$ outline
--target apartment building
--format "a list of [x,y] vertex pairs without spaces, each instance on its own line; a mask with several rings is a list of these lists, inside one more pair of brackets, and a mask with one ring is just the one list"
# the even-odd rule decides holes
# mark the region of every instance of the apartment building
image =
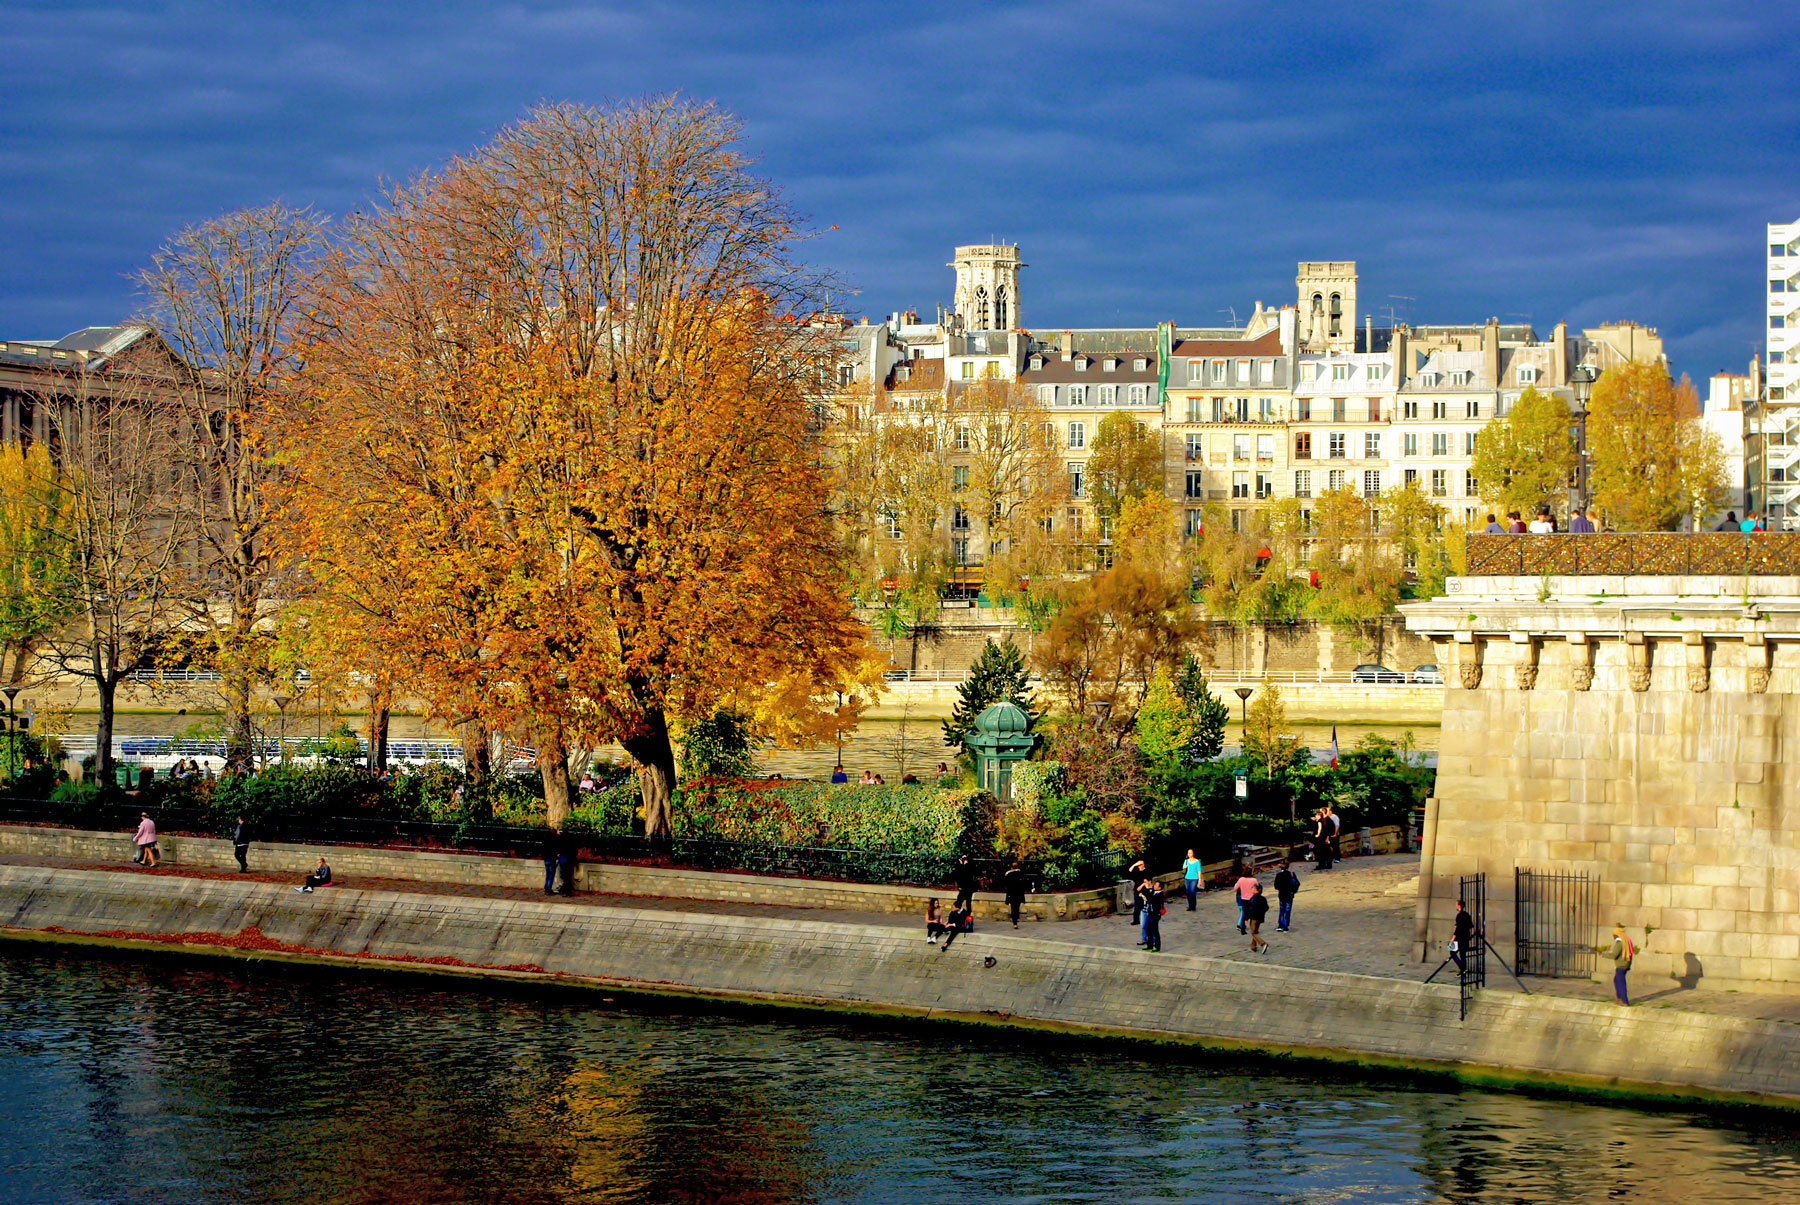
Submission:
[[1760,394],[1747,399],[1745,416],[1747,493],[1746,502],[1763,512],[1771,528],[1790,528],[1800,517],[1800,222],[1767,224],[1766,347]]
[[1346,488],[1373,499],[1398,479],[1394,468],[1401,451],[1392,429],[1399,383],[1393,353],[1331,352],[1299,355],[1288,430],[1291,464],[1285,495],[1306,501],[1326,492]]
[[1185,529],[1190,536],[1199,533],[1206,503],[1227,503],[1234,530],[1247,530],[1254,507],[1281,495],[1279,481],[1287,462],[1286,428],[1293,383],[1293,310],[1282,311],[1263,323],[1261,308],[1246,331],[1179,332],[1169,327],[1163,340],[1167,365],[1165,424],[1167,461],[1179,467],[1165,485],[1185,508]]

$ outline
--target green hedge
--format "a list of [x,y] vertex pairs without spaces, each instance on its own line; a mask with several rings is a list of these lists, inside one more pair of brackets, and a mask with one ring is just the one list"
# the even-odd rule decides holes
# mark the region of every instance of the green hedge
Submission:
[[922,785],[887,785],[831,784],[797,781],[760,784],[709,780],[680,790],[672,821],[676,837],[801,846],[816,846],[911,854],[964,853],[990,857],[994,814],[992,798],[982,791]]

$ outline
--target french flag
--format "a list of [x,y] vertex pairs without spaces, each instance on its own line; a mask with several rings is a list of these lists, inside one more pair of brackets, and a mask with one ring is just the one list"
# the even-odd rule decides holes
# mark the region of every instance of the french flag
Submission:
[[1332,729],[1332,734],[1330,750],[1330,768],[1335,771],[1338,767],[1338,739],[1334,722]]

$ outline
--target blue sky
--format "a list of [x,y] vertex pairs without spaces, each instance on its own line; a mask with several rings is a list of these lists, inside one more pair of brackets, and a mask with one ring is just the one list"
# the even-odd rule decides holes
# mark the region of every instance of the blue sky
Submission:
[[807,253],[861,291],[850,310],[874,314],[948,301],[951,246],[998,237],[1020,243],[1028,264],[1020,303],[1031,327],[1221,322],[1261,301],[1292,302],[1295,260],[1356,259],[1364,308],[1421,322],[1637,320],[1661,329],[1678,372],[1738,371],[1761,346],[1763,223],[1800,217],[1800,6],[1787,3],[1363,3],[713,4],[196,2],[0,3],[0,240],[0,337],[44,337],[129,315],[136,301],[126,277],[178,226],[277,196],[336,214],[368,202],[382,178],[403,178],[476,145],[540,100],[603,101],[668,90],[717,101],[742,118],[747,149],[824,233]]

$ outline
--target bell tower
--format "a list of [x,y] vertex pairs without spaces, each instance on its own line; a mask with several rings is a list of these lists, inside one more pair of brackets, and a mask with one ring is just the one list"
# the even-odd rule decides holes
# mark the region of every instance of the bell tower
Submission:
[[1019,272],[1024,267],[1017,246],[1004,244],[957,246],[951,264],[955,274],[954,308],[966,330],[1005,330],[1022,326],[1019,299]]
[[1308,262],[1298,263],[1297,285],[1298,336],[1301,350],[1309,353],[1354,352],[1357,322],[1356,298],[1357,274],[1355,261]]

